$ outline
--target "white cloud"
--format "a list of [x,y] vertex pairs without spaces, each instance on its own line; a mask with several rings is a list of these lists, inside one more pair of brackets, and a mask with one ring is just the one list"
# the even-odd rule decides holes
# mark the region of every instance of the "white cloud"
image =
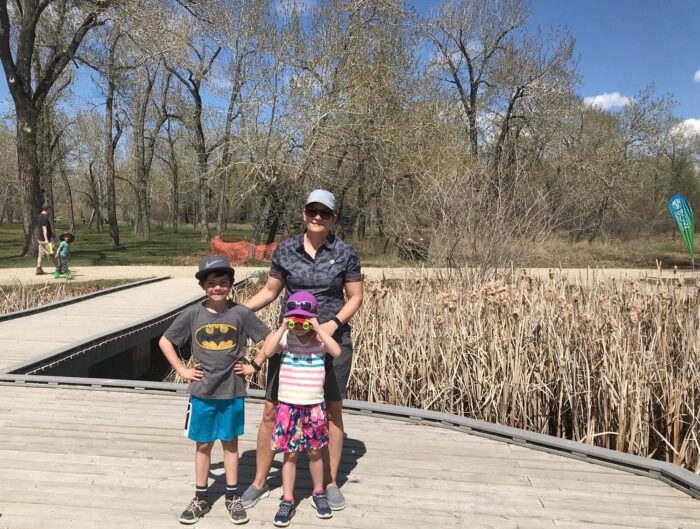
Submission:
[[700,83],[700,70],[697,70],[694,75],[693,78],[694,81]]
[[632,103],[632,97],[624,96],[617,92],[612,93],[604,93],[596,96],[584,98],[584,104],[604,110],[609,110],[613,108],[620,108]]
[[692,118],[684,120],[674,127],[674,132],[679,133],[686,137],[692,137],[690,136],[700,135],[700,119]]

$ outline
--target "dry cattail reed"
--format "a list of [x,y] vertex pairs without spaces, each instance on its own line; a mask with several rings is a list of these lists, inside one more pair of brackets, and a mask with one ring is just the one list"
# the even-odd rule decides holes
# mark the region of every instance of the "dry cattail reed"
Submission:
[[[354,363],[349,389],[349,398],[443,411],[557,436],[667,461],[700,473],[699,453],[700,409],[700,356],[698,352],[698,290],[671,281],[640,284],[636,281],[591,280],[584,283],[569,281],[557,271],[542,280],[523,272],[486,279],[468,271],[446,277],[418,275],[409,279],[366,283],[364,305],[353,319]],[[258,314],[271,326],[276,320],[279,306],[275,303]],[[259,287],[238,294],[242,300]],[[254,381],[258,387],[265,382],[261,374]]]

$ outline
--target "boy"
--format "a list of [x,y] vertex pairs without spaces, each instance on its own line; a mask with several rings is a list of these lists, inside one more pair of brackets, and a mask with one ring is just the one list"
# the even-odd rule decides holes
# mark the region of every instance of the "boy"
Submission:
[[[218,438],[223,446],[226,481],[226,495],[225,504],[231,522],[238,524],[246,523],[248,519],[237,491],[238,465],[238,437],[244,433],[244,398],[246,394],[244,380],[233,372],[233,365],[244,356],[247,338],[259,342],[269,334],[269,328],[248,309],[227,299],[233,285],[234,271],[225,257],[210,256],[203,259],[195,276],[206,295],[206,301],[187,308],[177,317],[160,340],[160,348],[176,372],[190,382],[189,386],[190,400],[185,423],[185,435],[196,443],[195,463],[196,489],[194,498],[178,519],[182,524],[194,524],[211,509],[207,494],[208,477],[211,461],[211,449]],[[193,367],[185,366],[173,347],[183,345],[191,340]]]
[[74,241],[75,237],[72,233],[65,233],[58,236],[61,242],[56,252],[56,256],[58,260],[54,274],[54,279],[60,279],[61,274],[65,274],[67,279],[73,279],[73,275],[68,268],[68,258],[70,254],[70,249],[69,245]]

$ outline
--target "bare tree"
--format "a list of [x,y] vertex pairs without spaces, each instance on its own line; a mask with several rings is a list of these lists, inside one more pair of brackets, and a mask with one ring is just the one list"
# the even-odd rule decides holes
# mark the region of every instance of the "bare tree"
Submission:
[[[28,255],[36,251],[37,239],[34,235],[38,213],[41,209],[40,168],[37,152],[40,117],[46,98],[62,72],[74,57],[83,40],[90,30],[103,23],[101,16],[113,3],[109,1],[91,2],[87,1],[63,2],[47,0],[28,0],[11,4],[8,0],[1,0],[0,5],[0,58],[16,111],[16,123],[18,166],[21,187],[24,233],[23,254]],[[46,52],[40,77],[34,78],[32,71],[32,58],[40,52],[37,48],[37,33],[40,29],[42,20],[49,5],[55,5],[64,15],[68,7],[77,9],[81,16],[76,24],[71,23],[74,17],[61,17],[60,25],[62,45],[41,51]],[[11,35],[16,35],[16,39],[11,39]]]
[[440,64],[446,68],[448,76],[446,80],[454,85],[464,112],[471,157],[476,160],[479,156],[479,138],[481,130],[480,118],[483,111],[488,108],[494,84],[493,74],[494,64],[498,62],[506,48],[506,43],[513,33],[522,28],[529,15],[527,6],[523,0],[448,0],[426,24],[427,34],[438,50]]
[[193,61],[189,64],[175,66],[166,63],[166,68],[178,79],[191,95],[193,104],[191,120],[195,147],[197,153],[198,181],[198,188],[200,215],[201,240],[206,241],[210,240],[209,219],[210,205],[209,190],[207,179],[209,157],[218,144],[207,144],[203,120],[202,84],[206,76],[211,70],[212,65],[221,51],[220,45],[213,48],[202,38],[199,46],[190,45],[190,50],[194,57]]

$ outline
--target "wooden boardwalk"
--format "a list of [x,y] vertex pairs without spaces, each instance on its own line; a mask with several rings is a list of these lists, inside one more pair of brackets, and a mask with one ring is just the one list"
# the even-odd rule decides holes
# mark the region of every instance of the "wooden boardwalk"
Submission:
[[183,305],[196,296],[201,295],[202,291],[194,278],[172,278],[95,297],[91,299],[14,319],[0,322],[0,373],[10,371],[13,366],[48,356],[54,352],[71,344],[127,326],[156,316],[179,305]]
[[[346,420],[347,440],[342,463],[342,487],[349,506],[329,520],[316,519],[309,501],[310,484],[306,467],[300,466],[296,495],[302,500],[291,527],[404,529],[432,527],[558,529],[700,528],[700,502],[657,480],[445,429],[349,413]],[[36,386],[0,382],[0,529],[174,528],[193,491],[193,445],[180,434],[187,397],[174,393]],[[240,484],[247,485],[253,477],[255,433],[263,407],[251,399],[247,405],[246,432],[240,442],[241,459]],[[270,527],[281,490],[278,463],[272,473],[273,494],[249,511],[250,527]],[[200,529],[230,527],[221,498],[217,498],[211,513],[196,525]],[[217,446],[213,454],[212,487],[214,498],[222,493],[221,449]]]

